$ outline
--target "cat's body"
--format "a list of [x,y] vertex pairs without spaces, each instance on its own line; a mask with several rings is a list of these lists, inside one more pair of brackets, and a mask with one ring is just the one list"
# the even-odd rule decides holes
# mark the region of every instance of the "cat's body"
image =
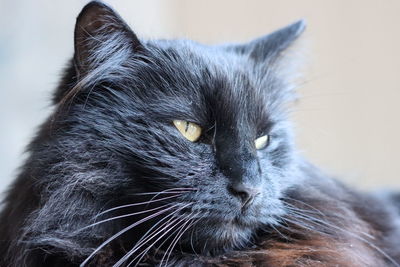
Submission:
[[[348,188],[323,174],[296,153],[286,116],[284,104],[292,98],[292,90],[284,75],[286,67],[282,63],[282,54],[304,29],[304,24],[299,22],[248,44],[210,47],[187,41],[141,41],[112,10],[100,3],[94,2],[85,7],[78,19],[75,34],[75,54],[54,97],[56,111],[43,125],[29,148],[30,156],[7,195],[0,218],[0,266],[135,266],[311,266],[400,266],[400,195],[365,195]],[[198,131],[198,137],[186,136],[189,127]],[[178,130],[177,121],[187,123],[184,132]]]

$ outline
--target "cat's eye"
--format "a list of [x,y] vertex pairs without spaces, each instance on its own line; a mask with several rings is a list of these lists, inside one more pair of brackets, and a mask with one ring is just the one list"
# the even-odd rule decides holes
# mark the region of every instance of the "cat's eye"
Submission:
[[200,126],[194,123],[182,120],[173,120],[173,123],[175,126],[183,136],[187,139],[192,142],[196,142],[200,137],[202,132],[202,130]]
[[255,146],[257,150],[258,150],[262,149],[266,147],[268,143],[269,137],[268,135],[265,135],[260,137],[255,140]]

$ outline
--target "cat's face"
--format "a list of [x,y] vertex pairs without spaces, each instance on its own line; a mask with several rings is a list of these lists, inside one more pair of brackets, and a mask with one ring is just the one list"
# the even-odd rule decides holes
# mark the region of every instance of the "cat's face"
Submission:
[[[287,101],[288,87],[276,71],[279,55],[297,37],[304,27],[302,23],[298,23],[246,45],[234,45],[210,47],[186,41],[162,41],[140,42],[121,20],[106,7],[97,7],[84,11],[80,16],[76,33],[75,61],[79,84],[74,88],[61,88],[55,97],[67,112],[64,116],[65,130],[62,139],[66,150],[78,145],[86,148],[87,155],[80,156],[89,160],[98,157],[103,157],[94,167],[107,173],[107,194],[97,196],[106,203],[131,204],[145,200],[157,200],[163,198],[148,215],[165,210],[157,218],[165,220],[153,230],[168,230],[178,225],[181,244],[190,245],[200,250],[213,251],[247,243],[258,228],[275,223],[285,211],[279,199],[286,188],[292,185],[293,157],[292,142],[282,106]],[[131,225],[137,219],[129,217],[126,222]]]

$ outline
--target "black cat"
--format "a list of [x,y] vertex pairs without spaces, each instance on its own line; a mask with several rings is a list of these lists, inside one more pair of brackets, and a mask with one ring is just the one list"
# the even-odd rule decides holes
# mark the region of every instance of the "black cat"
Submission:
[[0,217],[0,264],[4,266],[283,266],[400,266],[400,195],[385,195],[361,194],[324,175],[297,154],[285,111],[285,104],[292,99],[293,92],[288,77],[285,52],[304,30],[304,22],[298,22],[246,44],[207,46],[189,41],[141,41],[114,11],[100,2],[90,2],[78,17],[75,32],[75,53],[54,96],[55,113],[43,124],[29,148],[30,155],[6,197]]

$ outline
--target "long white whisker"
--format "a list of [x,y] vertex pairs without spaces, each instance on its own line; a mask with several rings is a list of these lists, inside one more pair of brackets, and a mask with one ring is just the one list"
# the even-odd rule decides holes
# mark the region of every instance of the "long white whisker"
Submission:
[[[300,204],[310,208],[324,217],[326,216],[323,212],[309,204],[304,202],[303,201],[288,197],[284,197],[284,199],[286,199],[297,202],[297,203],[301,203]],[[294,206],[289,203],[285,201],[284,202],[284,203],[289,205],[293,207],[296,207]],[[309,212],[311,212],[310,210]]]
[[169,239],[169,237],[170,237],[178,231],[180,230],[180,227],[179,227],[171,233],[170,232],[170,236],[166,238],[165,239],[162,243],[158,245],[157,249],[155,250],[154,255],[157,255],[158,252],[161,248]]
[[[303,214],[297,211],[292,210],[291,213],[299,218],[300,218],[316,224],[318,223],[322,225],[324,225],[330,227],[334,229],[341,229],[342,231],[346,231],[345,230],[341,228],[331,224],[325,221],[308,215],[306,216]],[[371,239],[375,239],[375,237],[367,233],[363,232],[358,232],[361,234]]]
[[128,265],[128,266],[132,263],[140,256],[145,253],[164,236],[168,233],[174,228],[172,227],[168,229],[168,227],[169,227],[181,219],[177,218],[172,217],[172,218],[165,223],[160,226],[155,232],[146,239],[139,245],[135,245],[130,251],[115,264],[114,263],[113,267],[119,267],[137,251],[151,240],[157,237],[160,233],[165,232],[161,235],[143,251],[136,256]]
[[[156,223],[137,241],[135,245],[136,246],[140,245],[141,242],[144,241],[143,239],[147,238],[148,234],[160,223],[166,219],[175,215],[176,213],[185,208],[188,206],[192,205],[190,204],[186,204],[188,205],[185,205],[172,212],[172,213],[166,216],[162,219],[160,220]],[[174,218],[170,218],[166,223],[167,223]]]
[[284,201],[283,200],[283,204],[289,209],[298,210],[296,211],[303,212],[309,214],[321,215],[322,217],[326,218],[327,216],[321,212],[317,211],[310,210],[306,209],[302,209]]
[[185,190],[181,191],[180,189],[182,188],[174,188],[172,189],[168,189],[160,192],[152,197],[151,200],[155,199],[158,196],[163,193],[169,192],[170,191],[174,191],[178,190],[180,196],[181,195],[185,193],[191,192],[195,190],[194,188],[189,190]]
[[[193,251],[197,258],[199,256],[197,252],[194,247],[193,241],[193,237],[194,231],[195,228],[193,227],[191,232],[190,239],[190,244]],[[202,218],[200,217],[196,222],[196,223],[200,221]]]
[[116,238],[133,228],[138,225],[157,216],[166,212],[172,209],[176,206],[172,206],[170,207],[165,209],[157,212],[144,218],[140,220],[121,230],[109,238],[105,241],[92,252],[80,265],[80,267],[84,267],[94,255],[98,253],[101,249]]
[[[317,229],[314,228],[314,226],[308,224],[303,221],[296,221],[291,219],[285,218],[281,218],[286,222],[288,222],[298,226],[309,231],[316,232],[322,235],[330,235],[327,233],[322,232]],[[294,230],[289,227],[290,226],[286,226],[280,225],[280,227],[289,230],[287,231],[292,231]]]
[[[140,263],[143,258],[152,247],[160,240],[162,236],[156,240],[157,241],[152,244],[151,244],[145,249],[141,252],[133,259],[129,262],[128,267],[136,261],[135,267],[136,266]],[[146,243],[155,237],[160,233],[162,229],[165,229],[171,225],[177,222],[178,222],[179,225],[179,218],[173,217],[161,226],[155,231],[156,233],[154,234],[145,241],[144,243]],[[178,228],[171,233],[169,235],[163,243],[174,233],[178,230],[180,229]],[[174,227],[170,228],[173,229],[173,228]]]
[[[165,240],[159,245],[157,249],[154,253],[155,254],[157,254],[159,250],[168,239]],[[195,215],[194,215],[192,219],[193,219],[197,216],[201,214],[199,213]],[[196,222],[196,223],[202,219],[201,217],[197,219]],[[172,233],[173,235],[178,229],[179,231],[179,228]],[[191,243],[192,241],[192,234],[191,236]],[[192,229],[192,233],[193,235],[193,231]],[[197,252],[196,255],[198,255]]]
[[95,218],[96,218],[106,213],[116,210],[126,208],[143,205],[154,203],[173,198],[180,196],[178,195],[172,195],[174,196],[170,196],[158,199],[154,199],[154,196],[151,200],[137,203],[127,204],[111,208],[101,212],[94,217]]
[[[174,220],[171,222],[172,219],[174,219],[173,215],[174,215],[181,210],[192,204],[193,203],[189,203],[179,208],[172,213],[166,216],[167,217],[171,217],[170,219],[155,230],[156,233],[154,233],[146,238],[142,237],[128,253],[121,258],[118,262],[113,265],[113,267],[117,267],[124,263],[127,259],[133,255],[137,250],[159,234],[160,232],[166,228],[172,223],[176,222],[179,218]],[[161,236],[161,237],[168,233],[172,228],[168,230]],[[155,244],[151,244],[149,247],[153,246]],[[146,234],[150,232],[148,231],[147,230]],[[135,257],[134,261],[137,257]],[[155,240],[158,241],[159,239]]]
[[[394,259],[381,249],[366,239],[352,232],[323,221],[316,218],[305,217],[301,214],[296,214],[293,210],[293,215],[297,216],[302,219],[308,221],[312,223],[319,223],[326,226],[336,230],[340,231],[349,235],[363,242],[368,245],[387,259],[391,262],[397,267],[400,267],[400,264]],[[371,235],[361,232],[359,233],[362,234],[368,237]],[[301,224],[298,225],[301,226]]]
[[[176,235],[172,240],[170,244],[167,248],[167,249],[164,254],[160,262],[160,267],[162,267],[162,264],[165,257],[168,253],[169,250],[173,244],[175,240],[179,235],[184,228],[185,228],[186,224],[190,222],[190,219],[189,219],[180,226],[177,230],[178,230]],[[194,212],[190,213],[188,217],[192,215],[193,213]],[[182,218],[182,221],[185,221],[186,218]],[[171,235],[175,233],[177,231],[174,231]],[[159,245],[162,246],[162,245],[163,244]]]
[[[168,252],[168,248],[166,252],[166,253],[168,256],[165,263],[165,267],[167,267],[169,259],[172,254],[173,250],[180,239],[187,230],[190,229],[191,226],[195,224],[196,221],[193,221],[193,217],[192,219],[189,219],[184,225],[184,227],[189,223],[187,227],[184,230],[183,226],[175,238],[175,241],[172,242],[170,246],[171,247],[170,250],[169,255],[167,252]],[[162,265],[162,260],[161,263]]]
[[83,230],[100,224],[118,219],[123,218],[124,218],[141,214],[146,213],[164,208],[171,205],[172,204],[167,204],[154,208],[150,209],[132,213],[116,216],[99,221],[84,227],[78,230],[78,231],[82,231]]
[[[154,246],[152,243],[152,246],[149,246],[132,260],[129,262],[128,267],[136,261],[135,267],[138,266],[143,258],[152,247],[154,247],[155,243]],[[182,225],[181,225],[172,232],[166,237],[165,238],[163,242],[162,242],[154,253],[154,255],[156,255],[161,246],[167,241],[177,232],[184,226]],[[178,224],[182,222],[184,220],[180,220],[178,223]],[[174,222],[174,223],[178,221],[177,218]]]
[[287,240],[289,238],[287,236],[283,234],[272,224],[270,225],[273,229],[274,230],[278,233],[278,235],[282,237],[282,238]]
[[173,189],[168,189],[163,191],[153,192],[152,192],[134,193],[130,195],[149,195],[166,194],[183,193],[194,191],[198,190],[194,188],[171,188]]

